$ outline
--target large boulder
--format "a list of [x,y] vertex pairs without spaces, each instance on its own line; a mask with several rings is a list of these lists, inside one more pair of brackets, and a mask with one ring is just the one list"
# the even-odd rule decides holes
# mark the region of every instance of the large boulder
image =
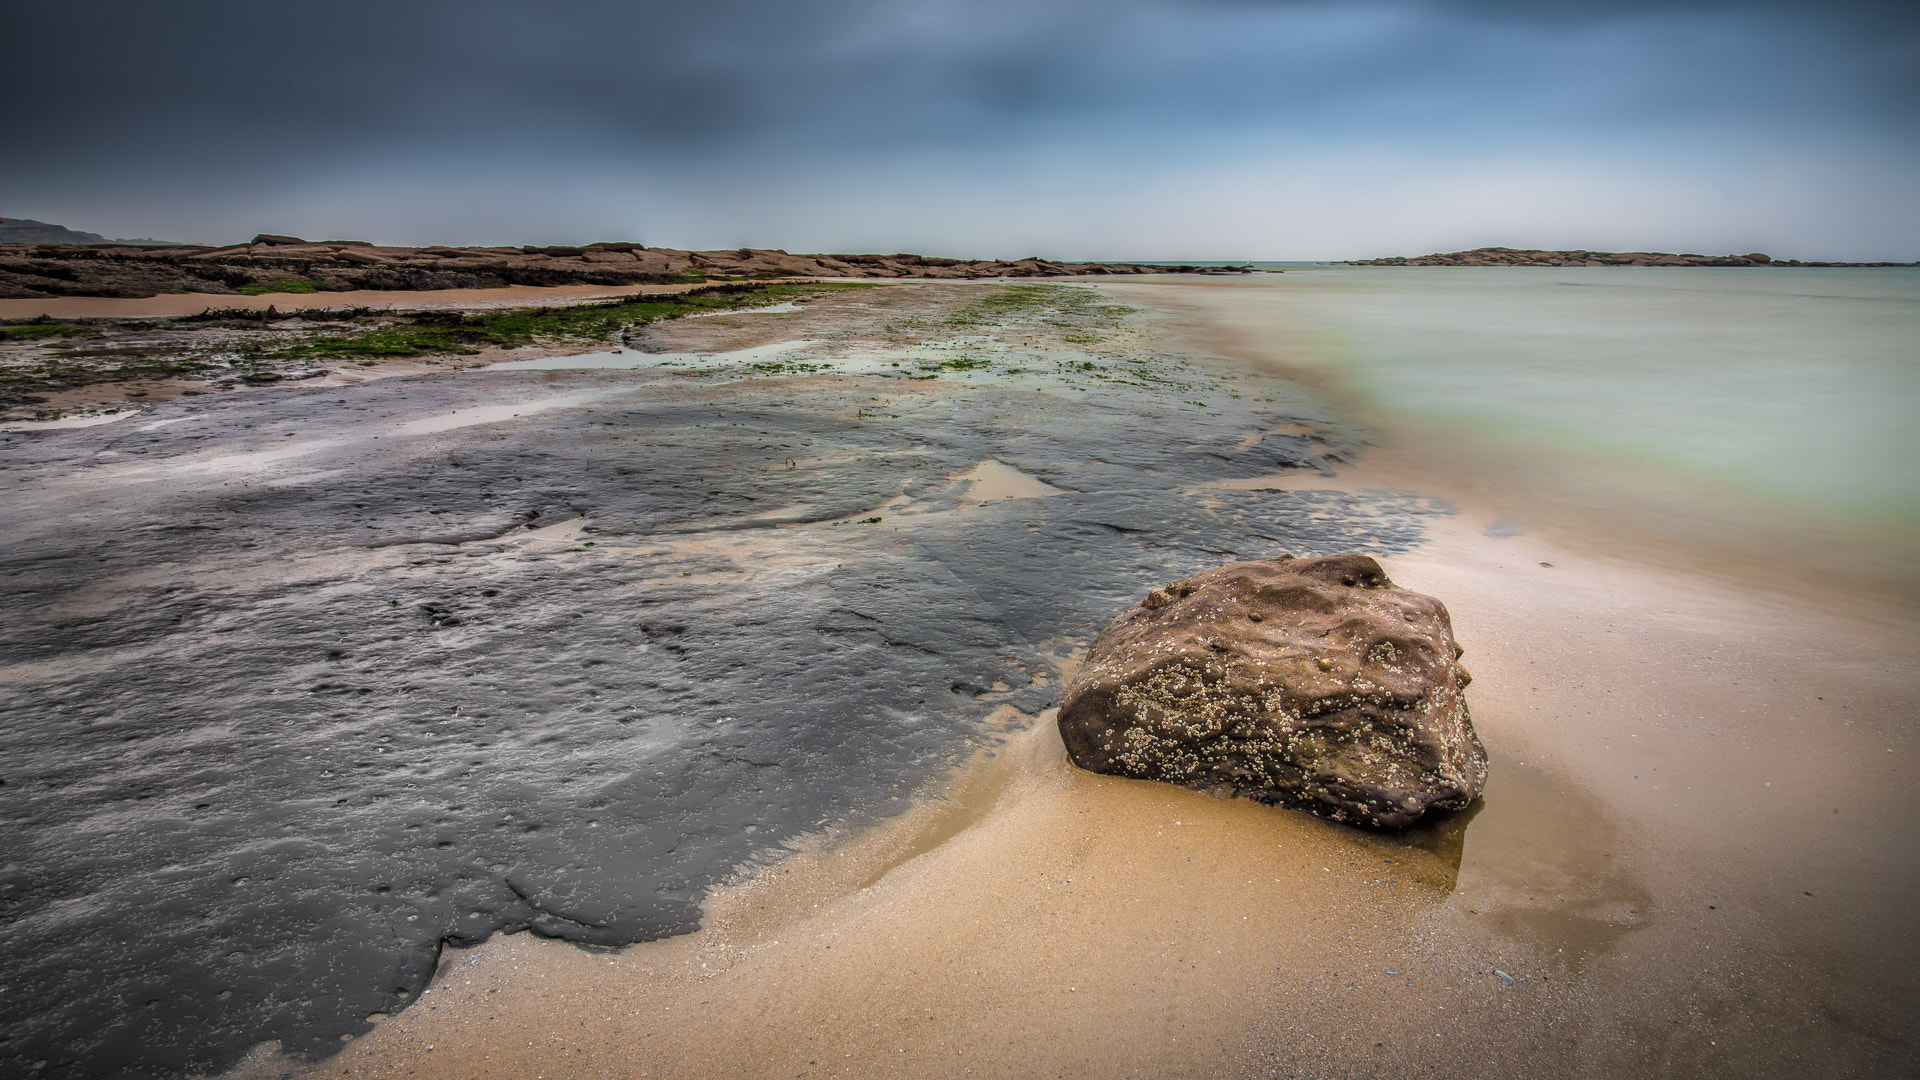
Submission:
[[1215,568],[1150,593],[1103,630],[1064,693],[1057,722],[1074,763],[1099,773],[1156,780],[1303,809],[1335,820],[1376,828],[1402,828],[1430,813],[1466,806],[1483,789],[1488,759],[1472,727],[1462,691],[1469,681],[1444,606],[1436,599],[1396,587],[1371,557],[1353,554],[1315,558],[1250,561]]

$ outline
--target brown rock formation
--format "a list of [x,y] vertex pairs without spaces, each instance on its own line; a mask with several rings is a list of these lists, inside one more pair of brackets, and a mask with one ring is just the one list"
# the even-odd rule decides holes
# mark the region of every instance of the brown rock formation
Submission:
[[515,285],[621,285],[747,278],[808,277],[837,278],[984,278],[1180,272],[1219,273],[1221,268],[1131,264],[1063,263],[1037,259],[972,261],[911,255],[791,255],[783,251],[752,249],[694,252],[625,243],[598,243],[580,247],[413,248],[377,246],[363,241],[313,241],[264,233],[249,243],[216,248],[200,246],[143,247],[120,244],[0,244],[0,299],[63,296],[144,297],[172,291],[232,294],[252,286],[279,288],[292,281],[302,290],[428,290]]
[[1716,256],[1651,252],[1617,252],[1524,250],[1490,247],[1450,253],[1439,253],[1416,257],[1395,257],[1355,261],[1353,265],[1374,266],[1538,266],[1542,267],[1603,266],[1751,267],[1756,266],[1900,266],[1905,264],[1884,262],[1866,263],[1804,262],[1796,260],[1776,260],[1763,253]]
[[1210,570],[1151,593],[1105,628],[1063,696],[1058,725],[1072,761],[1090,771],[1168,782],[1302,809],[1337,820],[1377,828],[1405,827],[1430,812],[1463,807],[1480,794],[1486,774],[1486,754],[1474,732],[1462,692],[1470,677],[1460,664],[1446,609],[1438,600],[1394,586],[1371,557],[1354,555],[1242,562]]

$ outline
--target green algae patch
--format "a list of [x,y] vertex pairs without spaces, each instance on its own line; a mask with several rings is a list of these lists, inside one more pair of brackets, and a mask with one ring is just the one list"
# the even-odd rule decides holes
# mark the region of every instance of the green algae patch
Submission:
[[30,323],[22,325],[0,326],[0,341],[31,341],[80,336],[90,333],[86,326],[56,323]]
[[1107,301],[1095,291],[1081,287],[1061,285],[1015,285],[993,290],[944,321],[950,327],[1017,325],[1032,325],[1075,330],[1085,336],[1087,331],[1117,329],[1131,308]]
[[238,291],[243,295],[256,296],[271,294],[312,294],[322,290],[319,283],[302,279],[290,278],[281,278],[262,284],[254,284],[241,287]]
[[978,357],[967,356],[942,361],[917,363],[917,369],[923,372],[958,371],[979,370],[988,368],[992,365],[989,360]]
[[259,354],[265,360],[339,360],[471,354],[488,347],[504,349],[542,343],[605,342],[626,331],[659,321],[704,313],[768,306],[802,297],[873,286],[864,283],[832,284],[766,284],[709,286],[669,296],[632,298],[603,304],[481,312],[431,311],[411,313],[377,326],[326,333]]

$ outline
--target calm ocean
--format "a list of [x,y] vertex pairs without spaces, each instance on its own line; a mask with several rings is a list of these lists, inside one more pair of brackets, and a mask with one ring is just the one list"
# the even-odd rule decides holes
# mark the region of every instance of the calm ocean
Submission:
[[1675,491],[1744,503],[1748,518],[1812,522],[1902,545],[1920,534],[1920,269],[1478,268],[1289,267],[1284,275],[1258,275],[1211,292],[1208,302],[1260,355],[1331,383],[1391,440],[1394,427],[1501,448],[1510,469],[1525,470],[1537,460],[1578,462],[1616,477],[1612,499],[1639,483],[1665,491],[1670,514]]

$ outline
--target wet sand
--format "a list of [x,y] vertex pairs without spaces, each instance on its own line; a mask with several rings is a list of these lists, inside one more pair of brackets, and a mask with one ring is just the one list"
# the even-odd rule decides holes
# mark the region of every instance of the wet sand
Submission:
[[[712,894],[700,932],[611,953],[516,936],[445,954],[432,990],[315,1073],[439,1076],[1533,1076],[1901,1075],[1911,1071],[1919,947],[1908,916],[1920,899],[1919,816],[1907,794],[1920,759],[1911,736],[1920,652],[1910,611],[1815,593],[1746,588],[1725,577],[1523,530],[1496,498],[1430,524],[1426,545],[1383,561],[1396,582],[1446,601],[1476,680],[1468,696],[1494,764],[1483,806],[1469,819],[1414,840],[1372,836],[1295,813],[1072,770],[1046,718],[1005,717],[1020,734],[896,820],[855,836],[826,836]],[[1381,454],[1331,480],[1293,472],[1268,483],[1293,488],[1405,487],[1420,472]]]

